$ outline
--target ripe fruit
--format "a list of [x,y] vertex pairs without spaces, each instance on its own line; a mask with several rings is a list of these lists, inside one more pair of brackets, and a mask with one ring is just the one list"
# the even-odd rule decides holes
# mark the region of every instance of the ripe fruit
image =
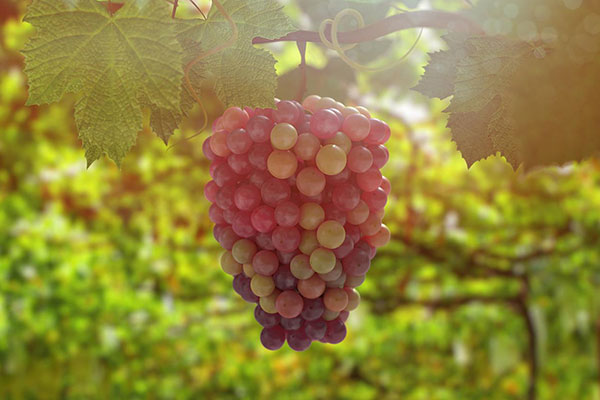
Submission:
[[204,192],[210,202],[209,217],[215,224],[214,236],[225,250],[220,260],[221,269],[233,276],[233,289],[247,302],[257,303],[254,312],[255,319],[263,328],[259,340],[269,350],[279,349],[286,341],[292,350],[301,351],[308,349],[313,341],[338,344],[347,336],[345,323],[349,313],[359,306],[360,296],[356,288],[363,283],[376,249],[388,244],[391,232],[382,222],[384,211],[391,189],[390,181],[382,176],[380,170],[390,158],[384,144],[392,133],[385,123],[372,117],[364,107],[348,107],[330,98],[312,95],[306,98],[303,104],[289,100],[278,101],[276,110],[230,107],[214,126],[214,134],[203,143],[203,152],[211,162],[209,173],[213,180],[206,185]]

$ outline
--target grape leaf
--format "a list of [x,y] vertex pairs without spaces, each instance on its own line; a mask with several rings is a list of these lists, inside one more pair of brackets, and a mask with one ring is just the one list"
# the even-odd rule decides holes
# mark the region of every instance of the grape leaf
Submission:
[[462,38],[454,34],[445,36],[449,49],[431,55],[431,60],[421,81],[414,89],[430,97],[446,98],[453,95],[450,105],[445,111],[449,114],[448,126],[452,132],[452,136],[468,165],[499,152],[515,169],[522,165],[527,169],[581,160],[600,154],[600,136],[597,131],[600,121],[597,105],[600,100],[600,18],[595,18],[600,12],[600,2],[586,2],[574,8],[565,3],[540,0],[481,0],[469,13],[485,28],[487,35],[468,35]]
[[[431,54],[431,60],[421,81],[414,89],[430,97],[446,98],[453,95],[450,105],[445,111],[450,114],[448,125],[452,132],[452,136],[468,166],[500,151],[490,132],[491,128],[499,135],[506,133],[501,129],[510,129],[510,125],[505,120],[505,111],[512,100],[511,95],[507,92],[512,80],[524,60],[533,54],[533,47],[526,42],[513,40],[500,36],[470,36],[462,34],[451,34],[444,37],[449,46],[449,50]],[[518,161],[514,154],[505,154],[510,161],[514,161],[513,166],[518,167]],[[503,146],[504,154],[508,150],[509,146]]]
[[[234,106],[273,107],[277,83],[277,77],[274,65],[276,61],[269,51],[255,47],[251,42],[255,37],[276,38],[283,36],[295,29],[276,0],[226,0],[221,2],[223,6],[235,22],[239,31],[237,39],[233,46],[207,57],[191,69],[192,82],[197,92],[203,81],[213,81],[218,98],[227,106]],[[213,6],[206,21],[197,19],[180,21],[178,38],[184,49],[185,61],[189,62],[199,55],[225,42],[231,35],[232,29],[222,14]],[[188,92],[184,97],[183,103],[184,109],[191,106],[193,101]]]
[[[142,128],[143,106],[151,106],[154,123],[165,115],[177,120],[181,120],[180,96],[183,73],[181,48],[176,39],[176,29],[169,17],[169,4],[163,1],[147,0],[129,1],[112,16],[101,3],[94,0],[33,0],[24,19],[36,28],[36,33],[23,50],[30,87],[28,104],[44,104],[58,101],[67,93],[75,93],[79,96],[75,108],[75,118],[89,165],[105,153],[118,164],[135,142],[137,134]],[[159,135],[166,141],[171,132],[163,131]]]

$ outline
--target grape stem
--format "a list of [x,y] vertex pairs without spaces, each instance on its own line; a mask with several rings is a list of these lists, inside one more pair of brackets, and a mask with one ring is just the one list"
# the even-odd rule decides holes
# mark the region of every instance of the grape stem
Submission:
[[[484,34],[483,30],[477,23],[463,15],[449,12],[429,10],[420,10],[394,15],[360,29],[346,32],[340,32],[337,38],[340,44],[347,44],[368,42],[398,31],[415,28],[423,28],[446,29],[456,32],[461,32],[477,34]],[[300,30],[288,34],[282,37],[275,39],[269,39],[261,37],[257,37],[253,39],[253,44],[259,44],[290,41],[322,43],[319,33],[314,31]],[[328,40],[332,41],[331,34],[331,27],[324,33]]]

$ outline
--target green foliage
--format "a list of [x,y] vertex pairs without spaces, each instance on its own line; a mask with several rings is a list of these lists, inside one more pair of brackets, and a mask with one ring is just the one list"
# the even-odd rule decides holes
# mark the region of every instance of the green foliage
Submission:
[[[175,27],[166,16],[169,11],[168,3],[156,1],[127,2],[113,17],[103,5],[94,0],[61,1],[35,0],[28,9],[25,20],[33,25],[37,31],[24,50],[30,87],[28,104],[46,104],[58,101],[67,93],[80,94],[74,113],[89,165],[106,153],[118,164],[134,144],[137,134],[142,128],[143,106],[151,105],[155,113],[165,114],[178,122],[182,117],[179,98],[182,77],[182,51],[177,43]],[[168,141],[169,132],[160,132],[163,140]]]
[[600,138],[595,132],[597,113],[592,104],[597,103],[600,84],[598,73],[600,49],[591,42],[597,43],[600,30],[597,17],[600,7],[597,2],[566,2],[490,0],[482,0],[468,13],[484,27],[488,36],[447,35],[448,50],[433,54],[423,79],[416,89],[429,96],[443,98],[453,95],[452,101],[446,112],[450,114],[448,125],[453,133],[453,137],[468,165],[499,152],[517,169],[522,163],[527,169],[536,167],[582,160],[598,154],[600,150]]
[[[193,70],[200,76],[207,76],[214,82],[216,93],[226,106],[273,107],[277,76],[274,67],[276,61],[268,51],[253,46],[252,41],[255,37],[276,38],[283,36],[293,30],[293,26],[276,0],[226,0],[221,2],[229,12],[239,31],[239,35],[234,45],[202,60],[203,65],[199,65]],[[220,45],[232,34],[231,28],[223,15],[213,6],[206,21],[193,20],[181,21],[180,40],[185,43],[186,52],[192,60],[198,54],[190,50],[200,48],[205,51]]]
[[[144,109],[150,109],[150,126],[166,144],[195,101],[183,82],[185,65],[222,44],[233,32],[222,14],[213,8],[206,19],[171,20],[169,3],[157,0],[129,2],[113,14],[102,4],[94,0],[34,0],[24,19],[36,28],[36,33],[24,49],[30,88],[29,105],[47,104],[58,101],[67,93],[78,94],[75,117],[89,166],[105,153],[118,164],[134,144],[138,133],[142,129]],[[222,2],[237,25],[239,34],[232,46],[202,59],[189,73],[193,88],[198,93],[207,82],[213,82],[218,96],[227,105],[272,106],[276,85],[275,60],[270,53],[252,46],[252,39],[257,36],[273,38],[285,35],[293,28],[276,1],[230,0]]]
[[[500,157],[488,157],[467,171],[445,127],[444,103],[426,101],[407,92],[433,42],[424,39],[407,64],[387,75],[357,73],[351,89],[335,85],[323,87],[371,109],[375,116],[392,124],[391,159],[385,171],[394,186],[384,219],[394,234],[392,244],[379,251],[365,284],[359,289],[364,300],[350,318],[348,339],[336,347],[317,343],[306,353],[265,351],[258,342],[259,328],[252,318],[252,308],[232,292],[230,279],[218,267],[219,247],[213,239],[202,188],[210,178],[201,149],[204,135],[168,152],[152,135],[152,119],[144,121],[138,144],[118,168],[103,159],[87,169],[70,115],[77,100],[70,96],[53,105],[26,107],[27,87],[18,50],[31,29],[28,25],[10,20],[0,31],[0,324],[0,398],[9,400],[150,399],[287,399],[524,400],[529,385],[529,339],[524,319],[507,299],[521,294],[521,280],[481,273],[487,268],[529,277],[528,307],[538,340],[538,400],[572,399],[599,400],[596,322],[600,313],[600,164],[595,160],[523,174],[512,170]],[[205,68],[197,70],[203,82],[203,101],[212,118],[223,112],[223,104],[211,90]],[[422,307],[421,302],[441,302],[470,297],[491,298],[454,307]],[[194,134],[202,118],[192,109],[179,135]],[[289,66],[297,63],[297,53],[276,56]],[[286,76],[281,87],[296,90],[299,84]],[[405,49],[395,45],[392,51],[401,55]],[[328,67],[338,73],[337,61]]]

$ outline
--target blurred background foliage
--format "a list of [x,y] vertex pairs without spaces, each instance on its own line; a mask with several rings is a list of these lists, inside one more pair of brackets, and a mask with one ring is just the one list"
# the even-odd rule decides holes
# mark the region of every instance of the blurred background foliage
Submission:
[[[0,0],[0,383],[0,399],[316,399],[321,398],[435,400],[472,399],[492,400],[525,399],[529,390],[537,389],[539,399],[600,399],[600,161],[516,174],[500,156],[480,162],[468,171],[445,127],[444,101],[430,102],[408,89],[417,82],[428,52],[441,46],[439,32],[427,31],[407,62],[382,73],[369,74],[352,71],[330,52],[308,44],[309,93],[327,94],[347,103],[364,105],[392,125],[391,160],[385,170],[394,187],[386,218],[395,240],[378,255],[361,292],[365,300],[349,319],[349,337],[340,345],[313,344],[311,350],[298,354],[286,348],[272,353],[261,348],[251,306],[232,293],[231,280],[218,266],[219,248],[213,239],[202,187],[210,176],[200,150],[204,135],[168,151],[146,128],[120,170],[104,159],[88,170],[72,119],[73,97],[48,107],[24,107],[27,88],[18,51],[32,30],[20,21],[24,1]],[[300,27],[309,29],[346,6],[360,7],[369,22],[416,5],[458,10],[467,6],[465,1],[311,1],[286,2],[287,11]],[[362,62],[390,63],[409,48],[419,32],[403,32],[383,40],[358,46],[351,55]],[[294,43],[268,45],[278,58],[279,97],[293,97],[298,91],[298,52]],[[202,93],[212,119],[224,110],[208,88]],[[185,124],[172,143],[192,134],[202,118],[195,114]]]

